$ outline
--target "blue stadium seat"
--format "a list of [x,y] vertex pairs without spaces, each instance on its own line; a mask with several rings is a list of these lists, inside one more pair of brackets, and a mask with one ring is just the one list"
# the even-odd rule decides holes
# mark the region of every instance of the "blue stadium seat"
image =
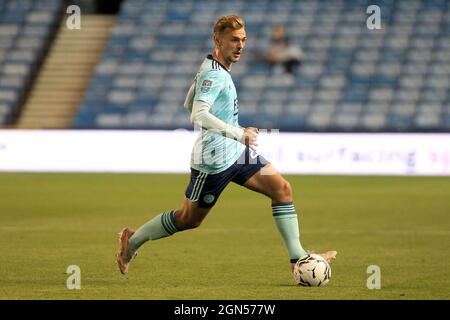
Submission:
[[[20,105],[25,99],[29,89],[30,81],[38,70],[43,58],[43,54],[48,46],[51,35],[54,31],[59,21],[59,15],[62,13],[63,1],[57,0],[23,0],[19,1],[9,0],[2,0],[0,4],[0,103],[2,106],[0,125],[11,124],[14,120],[20,109]],[[4,102],[8,105],[7,112],[5,112]]]
[[[267,126],[288,130],[394,131],[449,130],[448,119],[443,108],[450,100],[449,82],[450,66],[450,2],[441,0],[416,0],[406,1],[384,0],[374,1],[382,10],[383,30],[370,30],[366,28],[367,0],[346,0],[338,1],[314,0],[306,2],[283,0],[246,1],[242,0],[206,2],[201,0],[160,0],[156,1],[124,0],[115,28],[106,50],[86,93],[83,109],[92,107],[101,117],[93,121],[86,111],[79,111],[85,116],[77,117],[77,125],[83,117],[94,128],[109,126],[129,128],[171,129],[191,127],[182,106],[184,96],[206,54],[210,52],[213,46],[211,30],[217,16],[233,12],[241,12],[246,22],[248,38],[246,58],[233,67],[232,73],[239,96],[241,125]],[[300,45],[304,53],[304,60],[298,71],[289,79],[261,60],[261,53],[268,48],[272,26],[279,22],[284,24],[292,42]],[[36,20],[45,21],[45,14],[28,18],[13,10],[7,14],[21,21]],[[5,59],[1,50],[10,50],[10,40],[0,41],[0,68]],[[0,34],[17,37],[17,30],[9,25],[0,29]],[[28,61],[29,55],[14,52],[14,63],[20,64]],[[121,105],[120,115],[112,113],[107,97],[114,98],[112,102]]]

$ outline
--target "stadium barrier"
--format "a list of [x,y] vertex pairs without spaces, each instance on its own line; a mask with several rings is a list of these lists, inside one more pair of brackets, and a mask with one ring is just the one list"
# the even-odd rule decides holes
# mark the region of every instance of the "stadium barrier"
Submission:
[[[0,130],[0,171],[5,172],[123,172],[162,173],[188,173],[192,147],[197,136],[197,132],[184,130],[166,131],[74,130]],[[282,173],[289,174],[377,175],[450,175],[450,134],[410,134],[402,133],[392,134],[376,133],[372,134],[336,133],[282,133],[269,131],[260,133],[260,147],[259,152],[272,162]]]

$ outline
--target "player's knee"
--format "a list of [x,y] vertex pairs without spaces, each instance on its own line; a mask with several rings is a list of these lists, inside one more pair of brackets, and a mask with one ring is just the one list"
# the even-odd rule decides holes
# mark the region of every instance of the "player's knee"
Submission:
[[201,219],[195,219],[191,217],[188,217],[188,218],[183,221],[182,220],[182,224],[180,227],[183,229],[193,229],[198,227],[201,225],[202,221]]
[[292,197],[292,188],[289,182],[285,180],[284,181],[281,190],[281,196],[286,200],[291,201]]
[[202,220],[192,220],[188,221],[188,222],[186,226],[187,229],[192,229],[196,228],[200,226],[202,222]]
[[183,210],[179,210],[176,219],[177,227],[178,227],[184,230],[187,229],[192,229],[196,228],[201,225],[202,219],[194,217],[190,214],[189,210],[185,208],[181,209]]
[[176,226],[180,229],[187,229],[186,227],[189,214],[188,213],[186,208],[181,208],[183,209],[178,210],[175,218]]
[[272,197],[273,202],[288,202],[292,201],[292,188],[289,182],[285,180],[283,180],[283,181],[279,188],[276,189]]

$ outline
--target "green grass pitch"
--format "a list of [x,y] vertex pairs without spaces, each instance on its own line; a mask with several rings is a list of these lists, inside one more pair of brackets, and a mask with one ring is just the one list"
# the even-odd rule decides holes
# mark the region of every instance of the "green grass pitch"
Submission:
[[[189,175],[107,174],[31,174],[1,173],[0,178],[0,242],[1,254],[0,299],[320,299],[450,299],[450,179],[434,177],[357,177],[335,176],[286,176],[293,186],[295,203],[299,212],[302,243],[305,248],[318,251],[333,249],[338,250],[338,258],[332,264],[332,280],[326,287],[305,288],[294,285],[289,269],[287,252],[272,220],[269,199],[233,184],[228,187],[201,227],[147,244],[140,249],[137,259],[131,263],[128,276],[121,275],[115,265],[118,231],[125,226],[136,228],[160,212],[180,207]],[[81,290],[67,290],[65,269],[70,265],[78,265],[81,269]],[[381,270],[381,290],[369,290],[366,285],[369,265],[378,265]]]

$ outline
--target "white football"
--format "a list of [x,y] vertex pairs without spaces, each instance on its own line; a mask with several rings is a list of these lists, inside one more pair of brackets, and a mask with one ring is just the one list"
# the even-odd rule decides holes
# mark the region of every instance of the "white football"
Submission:
[[317,254],[309,254],[304,257],[298,260],[294,267],[294,278],[296,283],[302,286],[322,286],[326,284],[330,281],[331,277],[331,268],[327,261],[321,256]]

